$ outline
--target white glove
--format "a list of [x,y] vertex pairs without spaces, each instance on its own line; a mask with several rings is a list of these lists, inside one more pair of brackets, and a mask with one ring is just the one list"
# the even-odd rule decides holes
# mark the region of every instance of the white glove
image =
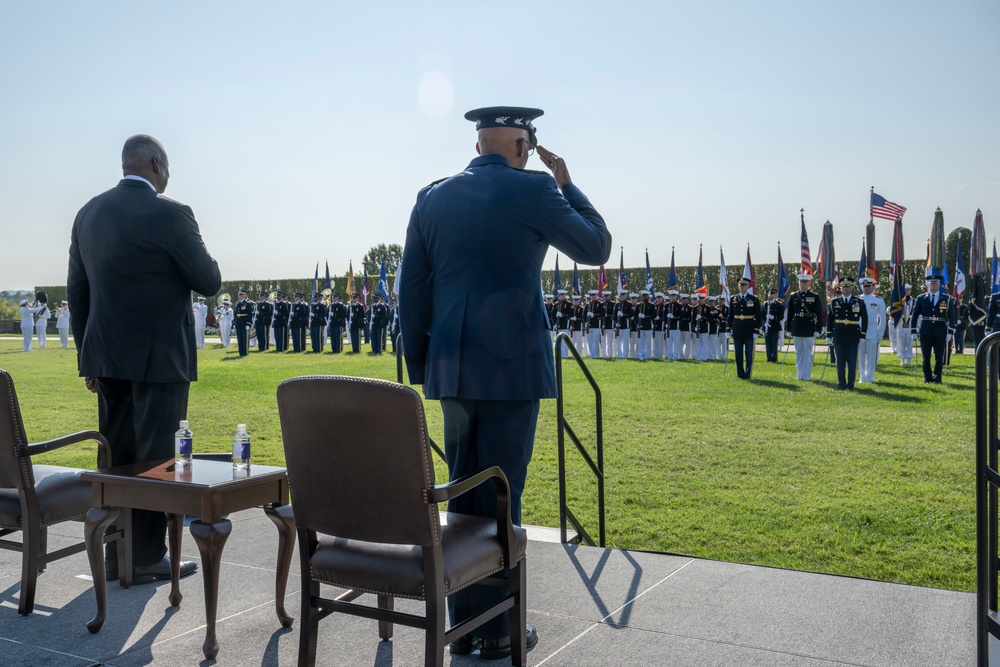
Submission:
[[593,317],[593,313],[592,311],[588,311],[587,310],[586,315],[588,318]]
[[953,335],[949,333],[948,335],[947,333],[947,342],[950,343],[953,339]]
[[832,345],[833,343],[833,338],[831,337],[827,337],[826,340],[827,345]]
[[727,339],[731,338],[731,332],[727,332],[726,331],[725,336]]
[[655,321],[657,321],[661,320],[661,317],[659,316],[654,317]]
[[575,321],[577,318],[574,316],[569,318],[570,321]]
[[766,319],[768,320],[772,320],[774,319],[774,315],[772,314],[768,314]]
[[759,334],[755,334],[757,333],[753,334],[753,339],[755,340],[759,338]]
[[673,319],[674,317],[673,313],[668,313],[667,316],[668,319]]
[[914,333],[910,334],[912,335],[912,339],[915,341],[919,340],[919,334],[914,332]]
[[638,316],[639,319],[644,319],[645,317],[644,313],[639,313]]

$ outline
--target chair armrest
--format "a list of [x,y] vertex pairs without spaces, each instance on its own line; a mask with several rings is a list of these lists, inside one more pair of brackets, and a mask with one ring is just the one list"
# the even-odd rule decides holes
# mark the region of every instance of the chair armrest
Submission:
[[497,532],[503,551],[507,568],[512,567],[516,559],[515,547],[516,543],[510,512],[510,495],[509,484],[506,477],[501,468],[493,466],[442,485],[437,485],[429,489],[427,496],[429,502],[437,503],[447,501],[459,496],[490,480],[495,483],[497,494],[497,503],[496,512]]
[[110,463],[110,450],[108,441],[103,435],[95,431],[82,431],[76,433],[37,443],[29,444],[24,450],[25,455],[29,457],[39,454],[49,452],[73,444],[90,440],[97,442],[98,446],[97,468],[107,468]]

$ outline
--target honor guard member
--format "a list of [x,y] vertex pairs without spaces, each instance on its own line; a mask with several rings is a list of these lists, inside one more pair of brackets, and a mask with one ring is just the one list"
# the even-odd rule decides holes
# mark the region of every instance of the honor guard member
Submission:
[[708,304],[707,295],[698,293],[697,296],[697,302],[692,309],[692,334],[694,338],[695,358],[700,361],[705,361],[709,360],[709,336],[711,311]]
[[637,345],[637,358],[643,361],[652,359],[652,337],[654,321],[656,314],[656,307],[650,300],[650,292],[643,289],[640,293],[640,299],[635,311],[638,338]]
[[246,291],[240,290],[238,294],[238,300],[234,309],[235,321],[235,328],[239,354],[242,357],[248,355],[249,333],[254,314],[254,308],[253,304],[249,299]]
[[719,333],[722,326],[720,322],[720,316],[721,312],[717,306],[717,297],[711,294],[708,298],[708,306],[710,315],[708,323],[709,323],[708,343],[709,347],[709,360],[716,360],[720,358],[721,350],[719,343]]
[[354,293],[350,296],[352,301],[349,311],[349,331],[353,354],[360,353],[360,348],[361,332],[364,328],[365,312],[365,308],[360,302],[358,294]]
[[208,309],[206,305],[204,296],[199,296],[193,305],[192,309],[194,317],[194,323],[196,338],[196,347],[199,349],[204,348],[205,334],[207,319]]
[[666,354],[666,346],[665,331],[666,321],[664,315],[665,301],[666,295],[661,292],[656,292],[654,305],[655,313],[653,320],[652,337],[652,359],[664,359]]
[[810,380],[813,366],[815,338],[823,333],[822,321],[823,307],[819,296],[811,291],[812,275],[806,273],[798,274],[799,289],[788,298],[786,312],[786,335],[792,335],[794,343],[797,380]]
[[328,317],[328,327],[331,349],[331,353],[341,353],[343,345],[343,334],[346,326],[348,313],[347,308],[341,301],[341,295],[335,292],[333,295],[333,301],[330,306]]
[[826,343],[834,347],[838,378],[837,390],[853,390],[855,386],[859,343],[865,339],[868,328],[868,309],[865,303],[854,295],[854,279],[848,275],[840,280],[841,296],[833,299],[829,306],[829,317]]
[[867,326],[864,339],[860,343],[858,362],[860,373],[860,383],[875,382],[875,374],[880,348],[880,343],[885,333],[887,325],[887,318],[886,305],[883,299],[874,294],[875,280],[869,277],[864,277],[858,281],[862,288],[862,294],[860,298],[864,304],[867,314]]
[[397,338],[400,333],[398,311],[398,306],[395,299],[391,299],[389,302],[389,340],[392,346],[392,354],[396,353]]
[[764,331],[766,358],[767,362],[777,363],[781,337],[782,324],[785,310],[784,304],[778,298],[778,289],[771,288],[768,294],[769,299],[764,307],[765,319],[763,327]]
[[329,312],[327,306],[322,301],[322,294],[315,291],[310,307],[309,324],[310,340],[313,353],[323,353],[324,331]]
[[266,292],[260,292],[258,301],[255,310],[255,328],[258,350],[260,352],[266,351],[269,347],[270,335],[270,328],[273,316],[274,309],[272,304],[268,300],[268,296]]
[[632,314],[629,320],[628,357],[632,359],[638,359],[638,341],[639,337],[638,332],[638,318],[636,317],[639,304],[639,293],[630,293],[629,297],[632,310]]
[[302,352],[305,350],[306,336],[306,331],[308,324],[310,310],[308,305],[304,301],[305,295],[301,293],[294,293],[295,300],[291,308],[291,314],[289,325],[292,341],[292,348],[293,352]]
[[725,294],[720,294],[717,299],[717,304],[719,324],[719,349],[717,358],[724,361],[728,356],[728,337],[725,335],[728,330],[728,315],[729,311],[728,298]]
[[56,326],[60,339],[60,346],[64,349],[68,348],[68,343],[70,324],[70,311],[68,302],[63,300],[57,309],[56,314],[56,318],[57,322]]
[[[955,329],[956,311],[954,300],[946,293],[940,290],[941,279],[939,275],[933,274],[926,278],[927,292],[916,297],[911,317],[911,333],[914,340],[919,340],[923,357],[924,383],[941,383],[943,362],[946,348],[952,337]],[[935,358],[934,369],[932,374],[930,360],[932,351]]]
[[964,346],[966,331],[968,326],[970,310],[969,306],[964,303],[963,297],[959,296],[956,299],[957,312],[956,325],[953,341],[955,354],[964,354]]
[[[560,289],[556,291],[556,300],[553,307],[553,311],[555,316],[553,321],[555,333],[569,333],[570,319],[572,316],[572,304],[567,299],[568,291]],[[563,346],[562,353],[563,358],[568,357],[568,350]]]
[[679,296],[679,308],[677,312],[679,341],[679,359],[683,360],[690,359],[689,355],[692,351],[691,336],[691,314],[690,295],[682,292]]
[[21,321],[21,327],[23,339],[23,351],[28,352],[32,351],[35,315],[45,307],[45,304],[40,304],[30,305],[27,299],[20,301],[19,310]]
[[763,318],[763,312],[759,299],[748,291],[750,280],[741,277],[739,281],[739,294],[733,296],[730,301],[727,325],[728,332],[726,337],[731,336],[734,342],[737,377],[741,379],[751,379],[755,342],[760,333],[760,324]]
[[587,348],[589,357],[595,359],[600,357],[601,353],[601,327],[603,316],[604,307],[602,302],[598,300],[598,290],[590,290],[588,293],[588,300],[585,312],[585,317]]
[[555,298],[553,294],[544,294],[544,302],[546,317],[546,328],[550,335],[551,340],[554,344],[556,332],[556,323],[554,305]]
[[381,354],[383,350],[387,333],[387,329],[389,322],[389,310],[381,294],[377,294],[375,302],[370,309],[371,344],[372,352],[376,354]]
[[234,312],[230,300],[227,298],[222,301],[221,307],[217,315],[217,319],[221,343],[223,348],[227,348],[230,344],[231,335],[234,318]]
[[602,358],[607,359],[613,358],[615,353],[615,330],[614,326],[615,316],[615,304],[610,290],[604,290],[602,296],[602,320],[601,324],[602,334]]
[[904,288],[904,295],[901,301],[901,315],[895,326],[895,336],[896,340],[895,349],[901,365],[910,367],[914,356],[913,339],[911,335],[912,313],[915,299],[912,295],[912,285],[907,284]]
[[632,305],[628,300],[628,292],[625,290],[619,290],[619,300],[614,307],[614,331],[616,346],[616,355],[618,359],[624,359],[628,358],[629,333],[629,324],[633,310]]
[[675,288],[668,291],[668,300],[664,308],[664,317],[666,318],[665,331],[666,335],[667,359],[675,361],[679,359],[681,351],[680,322],[680,316],[682,309],[679,299],[679,292]]
[[574,295],[569,327],[572,342],[580,354],[585,354],[583,343],[583,330],[585,322],[585,310],[581,302],[581,297],[578,295]]
[[286,295],[282,292],[278,291],[276,294],[276,300],[274,307],[272,326],[274,332],[275,348],[275,352],[284,352],[287,348],[287,327],[290,316],[290,306],[285,298]]

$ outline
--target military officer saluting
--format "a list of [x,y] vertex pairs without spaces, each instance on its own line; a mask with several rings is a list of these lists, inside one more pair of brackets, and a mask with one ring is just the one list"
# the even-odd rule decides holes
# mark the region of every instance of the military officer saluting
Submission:
[[323,349],[324,328],[328,317],[328,307],[322,301],[322,295],[318,292],[313,294],[313,301],[310,307],[310,311],[309,326],[312,351],[315,353],[321,353]]
[[833,299],[829,306],[828,333],[826,341],[828,345],[833,345],[835,353],[838,378],[837,390],[853,390],[855,383],[859,343],[865,339],[868,326],[868,316],[866,304],[854,295],[854,279],[848,275],[840,280],[841,296]]
[[750,280],[741,277],[738,283],[739,289],[739,294],[733,296],[730,301],[727,324],[728,332],[726,337],[732,337],[734,343],[737,375],[739,379],[750,379],[752,375],[752,370],[755,342],[759,336],[763,312],[759,299],[748,291]]
[[239,299],[234,309],[235,317],[235,324],[239,355],[240,357],[247,356],[248,352],[248,346],[249,332],[255,311],[253,302],[248,299],[247,291],[239,290]]
[[272,305],[267,299],[268,295],[264,292],[260,292],[258,301],[255,310],[255,329],[258,347],[258,351],[262,352],[268,349],[271,325],[274,310]]
[[815,337],[823,333],[822,317],[823,307],[819,296],[811,291],[812,275],[805,273],[797,275],[800,289],[788,298],[786,312],[786,332],[794,339],[797,380],[810,380],[813,366]]
[[[940,290],[941,279],[939,275],[933,274],[926,278],[927,292],[916,297],[911,315],[911,333],[915,341],[919,338],[923,358],[924,383],[941,383],[943,362],[946,348],[954,333],[956,322],[956,311],[954,299]],[[930,358],[932,351],[935,357],[934,369],[931,373]]]

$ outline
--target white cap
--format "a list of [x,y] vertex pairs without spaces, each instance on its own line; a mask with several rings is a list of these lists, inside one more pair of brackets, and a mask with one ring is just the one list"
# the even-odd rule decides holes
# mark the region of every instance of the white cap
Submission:
[[28,304],[28,300],[26,299],[25,299],[21,301],[19,305],[22,306],[24,306]]
[[237,433],[246,433],[246,424],[238,424],[237,429]]
[[180,420],[179,426],[183,429],[187,429],[189,427],[189,423],[188,420]]

